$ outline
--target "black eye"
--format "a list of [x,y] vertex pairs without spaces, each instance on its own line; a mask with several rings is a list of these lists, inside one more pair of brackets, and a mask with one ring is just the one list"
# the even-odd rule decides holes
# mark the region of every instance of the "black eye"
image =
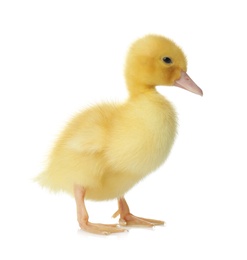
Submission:
[[168,57],[163,57],[163,61],[167,64],[171,64],[172,63],[172,59]]

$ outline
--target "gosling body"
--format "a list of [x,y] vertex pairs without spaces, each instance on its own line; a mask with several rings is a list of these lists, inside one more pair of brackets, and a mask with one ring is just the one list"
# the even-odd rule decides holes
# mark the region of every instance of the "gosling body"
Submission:
[[170,151],[175,138],[176,130],[176,114],[174,109],[170,103],[162,96],[154,90],[149,90],[148,93],[143,93],[136,97],[130,99],[125,103],[121,105],[113,104],[103,104],[87,109],[73,118],[59,138],[56,145],[50,155],[48,166],[39,178],[40,183],[54,191],[65,191],[73,195],[73,188],[75,183],[82,185],[87,189],[85,198],[95,200],[103,200],[112,199],[122,196],[140,180],[160,166],[166,159]]

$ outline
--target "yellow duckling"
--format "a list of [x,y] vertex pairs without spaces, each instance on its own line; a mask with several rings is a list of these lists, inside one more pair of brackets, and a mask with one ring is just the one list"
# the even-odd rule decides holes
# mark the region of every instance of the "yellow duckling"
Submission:
[[106,234],[126,231],[116,225],[96,224],[89,222],[89,218],[85,205],[84,199],[101,200],[118,199],[118,210],[113,217],[120,215],[120,225],[135,225],[150,226],[163,224],[163,221],[137,217],[130,213],[124,194],[143,178],[156,169],[165,161],[172,147],[176,133],[176,113],[170,102],[156,91],[155,86],[160,85],[170,86],[174,85],[188,90],[202,96],[202,91],[191,79],[186,73],[187,68],[186,59],[181,49],[172,41],[164,37],[156,35],[147,35],[134,43],[131,47],[127,56],[125,72],[126,81],[129,92],[129,99],[123,104],[106,103],[95,106],[83,111],[73,118],[59,137],[50,155],[47,167],[43,173],[37,177],[39,183],[55,191],[65,191],[75,196],[77,208],[77,218],[81,229],[95,234]]

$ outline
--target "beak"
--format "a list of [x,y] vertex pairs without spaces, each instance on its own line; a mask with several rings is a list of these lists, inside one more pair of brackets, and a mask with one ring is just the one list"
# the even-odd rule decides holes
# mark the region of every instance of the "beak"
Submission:
[[176,86],[182,88],[199,95],[203,96],[203,92],[195,83],[188,75],[186,72],[183,71],[182,70],[180,79],[176,80],[174,84]]

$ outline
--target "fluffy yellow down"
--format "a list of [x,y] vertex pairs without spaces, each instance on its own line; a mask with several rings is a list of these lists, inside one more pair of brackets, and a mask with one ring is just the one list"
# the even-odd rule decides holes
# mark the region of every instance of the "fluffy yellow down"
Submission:
[[[139,181],[158,167],[165,161],[172,147],[176,133],[176,114],[171,104],[155,90],[155,85],[172,85],[180,76],[181,69],[186,71],[186,60],[180,48],[171,41],[163,37],[154,35],[149,35],[140,39],[133,44],[127,56],[125,73],[127,86],[130,94],[128,100],[122,104],[106,103],[91,107],[76,115],[67,125],[55,144],[50,154],[46,169],[37,178],[38,182],[54,191],[62,190],[72,194],[74,184],[81,184],[86,190],[86,199],[101,200],[111,199],[122,196]],[[165,55],[173,58],[173,64],[163,64],[162,59]]]

